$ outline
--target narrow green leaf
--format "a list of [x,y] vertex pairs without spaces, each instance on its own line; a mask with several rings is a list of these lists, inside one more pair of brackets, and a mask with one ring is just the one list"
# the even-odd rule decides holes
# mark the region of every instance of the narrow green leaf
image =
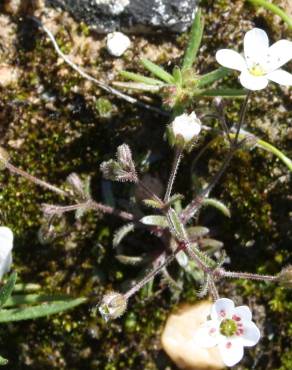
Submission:
[[200,77],[197,83],[197,87],[200,88],[204,87],[204,86],[212,84],[212,83],[225,77],[231,73],[231,70],[223,67],[221,67],[217,69]]
[[204,27],[203,22],[201,18],[201,9],[198,9],[196,12],[195,18],[192,25],[191,29],[187,48],[185,54],[182,66],[183,71],[192,67],[196,58],[197,53],[201,43],[203,32]]
[[223,247],[224,244],[220,241],[215,239],[207,238],[200,241],[200,243],[201,247],[204,248],[210,247],[215,250],[217,250]]
[[34,294],[15,294],[17,295],[10,296],[7,300],[3,306],[4,307],[12,307],[26,304],[27,305],[31,305],[33,304],[46,302],[61,301],[71,300],[72,298],[65,295],[56,295]]
[[169,84],[174,84],[175,81],[174,80],[173,76],[166,71],[162,68],[154,63],[148,60],[149,59],[142,58],[141,61],[144,67],[150,71],[151,73]]
[[227,206],[225,206],[225,204],[219,200],[212,198],[205,198],[202,203],[203,206],[211,206],[217,209],[223,213],[226,216],[230,218],[231,217],[231,213]]
[[168,212],[167,213],[167,219],[169,223],[170,229],[174,231],[177,237],[182,238],[186,238],[187,236],[185,229],[179,217],[175,211],[174,209],[170,208]]
[[202,237],[208,234],[210,230],[206,227],[200,226],[193,226],[195,227],[191,227],[187,228],[187,232],[190,238],[197,238]]
[[161,88],[164,85],[151,85],[142,83],[134,82],[124,82],[116,81],[112,83],[112,85],[117,87],[126,89],[135,90],[146,91],[154,93],[159,92]]
[[155,209],[161,209],[162,207],[161,202],[157,201],[153,199],[144,199],[143,202],[146,206],[151,207]]
[[292,163],[291,159],[287,157],[284,153],[269,143],[263,140],[259,139],[257,141],[257,146],[272,153],[278,157],[288,168],[291,172],[292,170]]
[[0,366],[3,366],[7,364],[8,362],[9,361],[1,356],[0,357]]
[[122,71],[119,72],[120,75],[126,79],[128,79],[136,82],[140,82],[145,84],[154,85],[163,85],[163,81],[152,78],[147,77],[140,74],[137,74],[135,73],[122,70]]
[[126,237],[126,235],[134,230],[134,224],[132,223],[128,223],[117,230],[114,235],[113,242],[113,246],[114,248],[118,246],[124,237]]
[[165,228],[169,225],[165,216],[155,215],[148,215],[150,216],[145,216],[139,221],[142,223],[146,225],[152,226],[156,226]]
[[78,298],[76,299],[70,299],[70,300],[47,303],[30,307],[21,308],[5,309],[0,310],[0,323],[7,322],[18,321],[38,318],[43,317],[54,314],[59,313],[77,306],[83,303],[88,299],[84,298]]
[[16,282],[17,277],[17,273],[15,272],[9,276],[9,277],[5,285],[1,288],[0,293],[0,307],[2,307],[10,296],[12,292]]
[[238,97],[242,98],[246,96],[247,92],[248,91],[241,89],[225,88],[222,88],[218,89],[210,89],[198,90],[198,93],[195,94],[197,95],[209,97],[219,96],[226,97]]

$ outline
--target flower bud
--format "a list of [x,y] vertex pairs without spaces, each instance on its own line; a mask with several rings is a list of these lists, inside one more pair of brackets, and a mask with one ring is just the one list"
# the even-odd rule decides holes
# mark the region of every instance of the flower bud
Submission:
[[126,144],[121,144],[117,149],[117,157],[118,161],[121,165],[124,170],[128,169],[131,172],[135,172],[135,166],[132,158],[132,154],[130,149],[128,145]]
[[278,273],[277,281],[284,287],[288,288],[292,288],[292,265],[288,265],[287,267],[283,268],[279,274]]
[[99,311],[106,322],[110,319],[115,319],[123,315],[127,307],[127,300],[123,294],[116,292],[110,292],[104,296],[101,303],[99,307]]
[[7,151],[1,147],[0,148],[0,170],[5,169],[9,160],[9,155]]
[[182,149],[191,150],[193,144],[195,140],[199,134],[201,130],[201,123],[194,111],[190,114],[183,114],[176,117],[173,121],[168,127],[168,135],[169,141],[171,146],[176,146]]
[[108,161],[104,162],[99,166],[103,174],[104,178],[109,180],[116,181],[122,181],[137,182],[137,176],[134,163],[132,157],[130,149],[125,143],[117,148],[117,160],[112,159]]

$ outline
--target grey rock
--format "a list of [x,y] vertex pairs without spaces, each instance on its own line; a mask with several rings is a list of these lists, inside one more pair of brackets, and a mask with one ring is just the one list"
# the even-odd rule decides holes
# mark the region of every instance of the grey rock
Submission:
[[158,30],[174,32],[182,32],[186,30],[193,20],[197,0],[46,0],[46,5],[57,7],[66,10],[76,19],[84,22],[99,33],[107,33],[119,30],[130,33],[134,33],[154,32]]

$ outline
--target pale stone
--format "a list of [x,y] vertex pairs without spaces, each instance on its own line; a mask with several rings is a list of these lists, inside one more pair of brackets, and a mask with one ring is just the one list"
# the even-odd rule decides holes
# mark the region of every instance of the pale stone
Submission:
[[107,45],[106,43],[108,53],[113,56],[118,57],[122,56],[126,50],[130,47],[131,43],[129,37],[124,34],[120,32],[114,32],[107,35]]
[[162,335],[162,347],[178,367],[178,368],[186,370],[216,370],[225,369],[225,367],[218,351],[217,346],[209,349],[200,347],[194,342],[194,332],[207,320],[212,304],[210,301],[204,301],[195,305],[189,306],[183,306],[177,311],[171,314],[168,319]]
[[13,83],[16,83],[18,79],[19,75],[18,70],[15,68],[6,64],[0,64],[0,85],[5,86],[7,86]]

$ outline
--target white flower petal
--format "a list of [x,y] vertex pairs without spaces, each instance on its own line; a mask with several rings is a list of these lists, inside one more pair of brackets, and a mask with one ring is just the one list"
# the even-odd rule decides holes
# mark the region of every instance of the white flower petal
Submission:
[[262,63],[264,57],[266,57],[269,45],[269,40],[266,32],[261,29],[257,28],[253,28],[253,29],[247,32],[244,37],[244,53],[247,64],[249,67],[256,63]]
[[4,226],[0,226],[0,249],[11,250],[13,245],[13,234],[10,228]]
[[266,76],[255,76],[251,74],[247,71],[243,71],[240,76],[239,78],[241,85],[247,89],[255,91],[258,90],[264,89],[268,84],[268,80]]
[[224,341],[218,345],[219,350],[223,361],[225,365],[230,367],[235,365],[236,364],[242,359],[244,351],[243,350],[243,345],[240,339],[226,338],[226,341]]
[[279,40],[270,47],[267,52],[267,56],[266,67],[267,71],[273,71],[277,69],[292,59],[292,42],[287,40]]
[[216,320],[209,320],[204,324],[195,332],[194,339],[193,339],[197,346],[203,347],[206,348],[210,348],[215,346],[218,344],[219,332],[219,322]]
[[2,278],[3,274],[9,271],[12,261],[12,256],[11,252],[13,247],[13,234],[11,230],[7,227],[1,226],[0,229],[0,279]]
[[278,69],[266,75],[266,76],[268,79],[281,85],[288,86],[292,86],[292,74],[288,72],[281,69]]
[[[251,321],[252,317],[252,314],[248,306],[239,306],[234,309],[233,317],[232,318],[236,321]],[[239,318],[241,320],[236,320]]]
[[216,301],[212,307],[211,312],[211,316],[212,320],[221,320],[225,318],[229,318],[232,316],[234,308],[234,303],[231,299],[225,298],[221,298]]
[[0,267],[0,280],[1,280],[4,274],[10,271],[12,263],[12,255],[11,250],[4,260],[1,260]]
[[243,325],[243,333],[240,337],[241,340],[243,345],[249,347],[253,346],[257,344],[261,336],[259,329],[257,327],[253,322],[249,321],[250,322],[244,322]]
[[246,64],[244,59],[242,55],[237,52],[230,49],[222,49],[216,52],[216,59],[219,64],[227,68],[228,68],[240,71],[244,70],[246,68]]

